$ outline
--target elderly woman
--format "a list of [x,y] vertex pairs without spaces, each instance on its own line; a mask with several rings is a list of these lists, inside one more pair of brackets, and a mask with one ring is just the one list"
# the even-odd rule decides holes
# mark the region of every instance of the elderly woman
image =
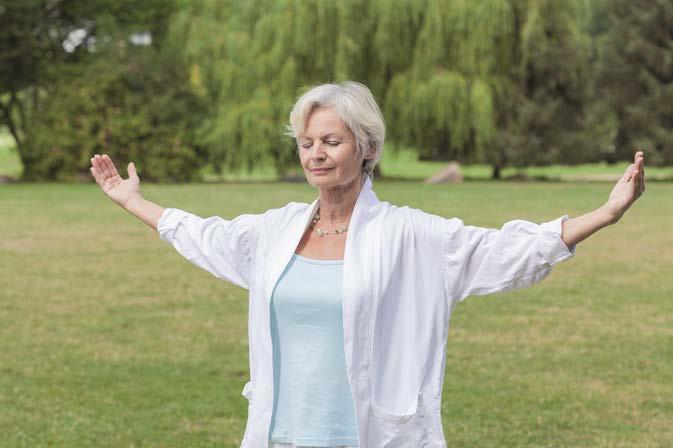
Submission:
[[372,188],[372,172],[382,153],[385,131],[382,115],[370,91],[362,83],[320,84],[299,97],[290,115],[290,133],[297,141],[299,156],[307,181],[318,190],[318,197],[310,204],[293,202],[260,214],[244,214],[229,220],[218,217],[202,218],[182,210],[158,206],[142,197],[134,163],[128,163],[128,179],[122,179],[108,155],[94,155],[90,172],[108,197],[153,228],[186,259],[222,279],[249,290],[249,345],[250,379],[241,393],[248,399],[248,419],[241,447],[295,446],[422,447],[446,447],[440,413],[448,325],[454,306],[467,297],[532,285],[549,275],[553,265],[573,256],[576,244],[620,218],[645,189],[642,152],[635,153],[635,159],[615,185],[606,203],[590,213],[571,219],[566,215],[540,225],[522,220],[509,221],[499,230],[464,225],[460,219],[439,217],[408,206],[399,207],[378,199]]

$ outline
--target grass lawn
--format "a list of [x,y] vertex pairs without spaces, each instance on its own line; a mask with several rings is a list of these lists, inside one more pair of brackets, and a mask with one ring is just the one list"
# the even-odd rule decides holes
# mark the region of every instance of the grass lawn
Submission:
[[[217,279],[185,261],[152,230],[105,198],[95,185],[13,184],[0,186],[0,269],[0,447],[237,447],[245,426],[247,403],[240,391],[248,378],[247,339],[247,292]],[[548,279],[532,288],[486,297],[473,297],[458,305],[451,320],[442,410],[445,433],[450,447],[673,447],[673,230],[673,184],[651,183],[644,197],[622,221],[578,246],[576,257],[558,266]],[[610,187],[603,183],[503,183],[471,182],[460,185],[429,186],[411,182],[375,182],[378,198],[447,216],[458,216],[473,225],[499,226],[508,219],[551,220],[565,213],[573,216],[596,207],[607,197]],[[143,185],[144,196],[165,206],[184,208],[202,216],[217,215],[229,218],[245,212],[258,212],[294,201],[312,201],[315,192],[305,184],[178,185]]]

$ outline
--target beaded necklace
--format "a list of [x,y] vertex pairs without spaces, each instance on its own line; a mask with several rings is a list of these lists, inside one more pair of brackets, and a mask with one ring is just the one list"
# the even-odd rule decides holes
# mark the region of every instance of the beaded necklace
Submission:
[[[323,237],[324,235],[333,234],[343,234],[348,230],[348,226],[343,223],[340,227],[333,232],[326,231],[320,228],[318,228],[315,230],[319,237]],[[320,218],[319,211],[318,209],[312,218],[312,222],[309,226],[309,230],[313,230]]]

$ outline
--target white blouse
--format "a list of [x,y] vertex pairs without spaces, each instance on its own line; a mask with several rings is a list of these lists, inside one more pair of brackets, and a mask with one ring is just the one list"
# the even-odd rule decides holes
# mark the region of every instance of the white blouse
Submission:
[[[440,414],[445,362],[445,351],[450,316],[456,304],[471,295],[487,294],[532,285],[549,275],[553,265],[574,256],[574,247],[569,249],[561,239],[562,223],[568,215],[540,225],[522,220],[509,221],[499,230],[464,225],[460,219],[442,217],[406,206],[399,207],[378,199],[366,177],[349,223],[343,265],[343,334],[348,377],[354,400],[359,443],[359,448],[400,447],[446,447]],[[160,237],[191,262],[217,277],[249,290],[249,344],[250,378],[242,392],[248,400],[248,419],[241,447],[247,448],[267,447],[273,402],[273,359],[269,305],[272,292],[319,205],[317,198],[310,204],[293,202],[261,214],[245,214],[229,220],[218,217],[202,218],[178,209],[165,209],[157,227]]]

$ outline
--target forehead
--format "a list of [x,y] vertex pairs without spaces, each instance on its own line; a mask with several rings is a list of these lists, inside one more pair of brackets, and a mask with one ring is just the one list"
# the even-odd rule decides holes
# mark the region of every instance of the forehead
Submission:
[[318,136],[323,136],[329,133],[339,133],[344,134],[348,131],[346,126],[337,113],[332,108],[319,108],[313,111],[312,111],[308,118],[306,127],[301,137],[308,137],[312,138]]

